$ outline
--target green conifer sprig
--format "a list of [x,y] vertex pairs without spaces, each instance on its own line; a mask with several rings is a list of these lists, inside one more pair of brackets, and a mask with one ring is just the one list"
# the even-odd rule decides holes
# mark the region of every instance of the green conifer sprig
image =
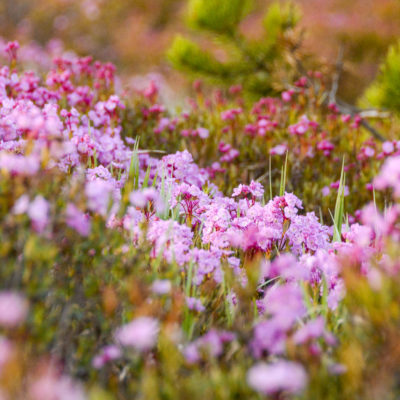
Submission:
[[252,4],[251,0],[190,0],[188,10],[188,23],[195,31],[205,34],[214,38],[227,55],[227,60],[222,62],[215,57],[212,51],[206,50],[191,40],[182,36],[177,36],[168,52],[168,58],[174,67],[192,75],[225,85],[241,84],[246,92],[264,95],[274,92],[274,85],[277,81],[274,77],[274,71],[285,69],[286,60],[284,53],[288,49],[290,42],[288,33],[296,27],[300,14],[297,7],[290,3],[276,2],[269,6],[263,20],[263,35],[257,40],[250,40],[240,32],[240,24],[246,16],[251,8]]
[[380,67],[380,71],[377,77],[370,87],[366,91],[365,97],[369,104],[378,107],[382,107],[400,114],[400,41],[391,47],[388,52],[386,58]]

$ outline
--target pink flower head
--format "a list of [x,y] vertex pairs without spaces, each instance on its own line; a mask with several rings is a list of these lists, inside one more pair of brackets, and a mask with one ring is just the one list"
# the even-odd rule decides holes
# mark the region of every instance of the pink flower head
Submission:
[[42,196],[38,195],[30,204],[27,212],[32,222],[33,226],[36,231],[40,233],[44,231],[49,222],[49,204]]
[[309,321],[296,332],[293,339],[296,344],[302,344],[306,342],[311,339],[317,339],[325,334],[325,323],[323,317],[319,317],[314,320]]
[[105,216],[107,212],[112,190],[112,186],[111,182],[102,179],[98,178],[87,182],[86,185],[85,190],[88,201],[88,207],[93,211]]
[[201,127],[197,129],[197,133],[200,138],[205,139],[209,137],[209,130],[205,128],[203,128]]
[[87,398],[80,384],[72,380],[69,376],[63,375],[60,376],[55,370],[50,368],[44,371],[31,382],[29,389],[29,399],[36,400],[86,400]]
[[180,265],[184,264],[187,258],[187,254],[192,244],[193,233],[190,228],[185,225],[180,225],[178,222],[170,220],[155,220],[150,224],[147,235],[147,239],[153,243],[152,257],[157,257],[161,253],[168,262],[172,262],[173,259]]
[[373,184],[376,189],[381,190],[388,188],[392,188],[394,192],[394,196],[399,199],[400,195],[400,156],[395,157],[389,157],[385,162],[378,176],[374,180]]
[[293,90],[290,90],[282,92],[281,96],[283,101],[286,102],[290,102],[292,98],[292,96],[294,93],[294,91]]
[[199,312],[203,312],[205,309],[204,305],[202,304],[201,300],[194,297],[186,297],[186,302],[187,306],[190,310],[194,310]]
[[330,193],[330,187],[326,186],[322,188],[321,193],[322,191],[322,196],[325,197],[329,195]]
[[158,295],[162,295],[170,293],[172,285],[170,280],[164,279],[166,280],[158,280],[154,281],[151,287],[152,292]]
[[317,149],[323,151],[323,152],[325,156],[329,156],[330,154],[334,149],[334,145],[330,141],[323,139],[317,145]]
[[26,194],[25,194],[20,197],[17,200],[14,205],[13,209],[13,213],[17,215],[26,213],[29,207],[29,196]]
[[110,345],[101,349],[101,351],[93,358],[92,363],[93,367],[97,369],[101,369],[104,365],[110,361],[120,358],[122,354],[120,348],[114,345]]
[[159,88],[155,81],[153,80],[151,80],[147,88],[143,90],[143,95],[153,101],[157,96],[159,92]]
[[235,335],[231,332],[227,331],[219,331],[212,329],[204,335],[200,337],[190,344],[184,349],[183,353],[185,357],[186,361],[192,364],[198,362],[202,356],[207,355],[213,357],[219,357],[223,352],[225,344],[231,342],[235,339]]
[[367,157],[373,157],[375,153],[375,150],[372,148],[368,146],[366,148],[365,146],[364,152]]
[[68,203],[66,211],[66,222],[68,226],[76,230],[80,235],[84,236],[88,236],[90,232],[91,228],[90,220],[88,215],[79,210],[73,203]]
[[303,136],[309,129],[309,128],[313,126],[313,123],[306,117],[308,116],[303,115],[298,123],[290,126],[288,128],[290,134],[292,135]]
[[240,153],[239,152],[237,149],[231,148],[230,150],[223,155],[220,159],[221,162],[230,162],[232,161],[239,156]]
[[145,188],[141,190],[134,191],[130,194],[129,198],[131,203],[136,207],[141,208],[152,205],[155,211],[160,212],[164,209],[163,203],[158,191],[151,187],[149,188]]
[[263,394],[268,395],[280,392],[299,393],[305,388],[307,381],[307,377],[306,373],[301,365],[297,363],[288,361],[281,360],[271,364],[261,363],[254,365],[248,372],[247,377],[247,381],[250,387]]
[[117,330],[115,335],[117,340],[121,345],[134,348],[139,351],[146,351],[152,349],[155,345],[157,341],[159,330],[159,322],[155,318],[147,317],[139,317],[128,323]]
[[234,120],[237,115],[241,114],[243,110],[240,108],[235,108],[237,109],[233,109],[227,110],[221,113],[221,119],[226,121],[227,120]]
[[240,184],[237,188],[235,188],[232,195],[233,197],[237,197],[241,195],[245,196],[249,194],[254,198],[259,198],[263,197],[264,193],[264,189],[262,185],[258,182],[254,181],[251,181],[250,185],[244,185]]
[[18,293],[10,291],[2,291],[0,294],[0,325],[7,328],[13,328],[19,326],[26,318],[28,311],[28,304],[26,300],[23,296]]
[[281,155],[285,154],[288,148],[286,144],[279,144],[281,145],[276,145],[276,146],[271,148],[270,150],[270,154],[273,155]]
[[10,61],[16,61],[17,59],[17,52],[20,47],[18,42],[16,41],[11,41],[6,44],[5,51],[8,55],[10,59]]
[[384,155],[388,155],[394,152],[395,149],[394,146],[393,142],[387,141],[385,141],[382,145],[382,151],[386,154]]

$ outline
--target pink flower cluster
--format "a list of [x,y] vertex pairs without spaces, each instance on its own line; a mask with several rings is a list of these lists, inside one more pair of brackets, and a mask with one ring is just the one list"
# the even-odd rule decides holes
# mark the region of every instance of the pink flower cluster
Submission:
[[[107,228],[122,231],[125,246],[140,246],[145,243],[150,249],[150,257],[176,267],[189,289],[182,297],[185,310],[190,315],[205,315],[209,307],[202,297],[202,292],[208,283],[225,290],[225,267],[231,268],[238,283],[245,287],[248,281],[243,261],[262,260],[257,288],[257,313],[244,346],[256,364],[248,372],[247,379],[249,386],[264,395],[301,392],[307,382],[307,374],[300,364],[285,360],[288,340],[295,346],[306,346],[314,357],[322,355],[322,346],[335,346],[336,340],[328,330],[323,316],[312,316],[307,305],[312,301],[303,287],[310,287],[315,298],[329,310],[336,310],[345,293],[340,267],[341,257],[360,261],[365,275],[373,281],[378,275],[368,262],[388,237],[400,240],[400,210],[398,206],[389,207],[383,215],[369,206],[361,212],[361,223],[342,227],[342,241],[332,243],[332,227],[322,224],[314,212],[302,213],[303,204],[295,194],[288,193],[266,200],[263,186],[257,181],[239,184],[229,196],[223,194],[213,182],[213,173],[223,170],[219,163],[203,169],[194,162],[192,155],[186,150],[156,158],[130,147],[137,144],[133,138],[123,138],[120,114],[125,108],[124,102],[114,91],[114,66],[95,62],[90,58],[58,58],[43,83],[34,73],[20,73],[6,66],[0,67],[0,170],[13,178],[33,179],[55,170],[71,183],[83,182],[83,190],[76,197],[65,202],[61,217],[67,227],[84,237],[91,235],[95,219],[105,221]],[[133,350],[143,356],[156,350],[163,323],[155,317],[139,316],[116,330],[112,344],[101,349],[91,363],[97,369]],[[55,229],[55,205],[40,192],[19,196],[10,213],[26,220],[37,234],[47,236]],[[217,358],[223,355],[225,346],[238,339],[233,332],[212,329],[181,347],[188,364],[200,362],[209,356]],[[27,316],[28,306],[25,298],[15,292],[3,291],[0,295],[0,325],[6,329],[20,328]],[[391,155],[374,181],[375,189],[392,189],[396,198],[400,196],[400,158],[396,154],[398,143],[384,142],[381,153]],[[255,122],[244,128],[248,135],[262,137],[277,127],[276,117],[283,105],[275,99],[262,99],[254,108]],[[47,390],[49,399],[58,399],[60,387],[75,399],[84,398],[80,387],[64,376],[47,371],[32,387],[32,399]],[[304,116],[288,127],[288,134],[299,140],[321,133],[314,148],[328,158],[336,146],[319,131],[319,124]],[[163,105],[152,104],[142,113],[144,118],[158,115],[154,134],[175,129],[175,121],[163,118]],[[153,298],[163,299],[170,295],[175,281],[157,278],[151,285]],[[229,163],[241,154],[232,144],[221,141],[218,146],[221,163]],[[221,119],[231,125],[221,133],[226,134],[241,117],[243,110],[236,108],[222,112]],[[358,156],[360,163],[375,156],[376,148],[366,142]],[[198,136],[205,141],[211,132],[205,128],[199,127],[181,135]],[[290,146],[282,142],[269,150],[271,155],[283,155]],[[225,293],[232,313],[239,307],[236,293]],[[6,50],[11,60],[16,60],[18,45],[10,43]],[[283,103],[289,103],[296,92],[288,91],[282,95]],[[156,89],[151,86],[145,97],[154,98]],[[7,355],[8,347],[0,341],[0,352]],[[315,149],[309,146],[307,156],[312,157]],[[305,81],[298,81],[297,88],[304,87]],[[338,188],[339,182],[332,182],[331,188]],[[276,361],[264,363],[271,356]],[[399,266],[386,263],[395,270]],[[327,186],[324,195],[331,189]]]

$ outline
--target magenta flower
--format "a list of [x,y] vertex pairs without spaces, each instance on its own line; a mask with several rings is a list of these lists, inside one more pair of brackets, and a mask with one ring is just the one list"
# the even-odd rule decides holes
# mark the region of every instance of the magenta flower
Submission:
[[300,121],[296,124],[292,125],[288,127],[289,133],[292,135],[302,136],[315,124],[312,122],[305,115],[300,118]]
[[237,109],[232,109],[224,111],[221,114],[221,119],[225,121],[230,120],[234,120],[236,116],[237,116],[243,112],[242,108],[235,108]]
[[10,59],[10,61],[16,61],[17,59],[17,52],[20,47],[19,43],[16,41],[11,41],[6,44],[5,51],[8,55]]
[[282,92],[281,96],[283,101],[286,102],[290,102],[294,93],[294,91],[293,90],[290,90]]

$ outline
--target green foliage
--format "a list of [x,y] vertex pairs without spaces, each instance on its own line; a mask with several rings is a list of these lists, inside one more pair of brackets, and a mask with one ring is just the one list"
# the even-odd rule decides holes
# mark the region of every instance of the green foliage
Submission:
[[390,48],[385,60],[381,66],[379,74],[374,83],[367,89],[365,96],[368,102],[375,106],[383,107],[396,112],[400,112],[400,42]]
[[215,0],[211,1],[207,0],[190,0],[188,13],[189,17],[189,23],[196,28],[206,30],[225,35],[231,35],[234,33],[243,17],[246,9],[249,4],[249,1],[243,0]]
[[187,39],[181,36],[177,36],[168,52],[168,58],[176,68],[189,72],[195,71],[199,76],[212,77],[223,80],[227,79],[233,73],[229,66],[219,62],[213,55],[208,52],[202,50],[198,45]]
[[189,5],[188,18],[190,26],[199,31],[210,34],[214,40],[209,48],[214,49],[216,43],[226,56],[227,61],[221,62],[212,54],[212,50],[204,50],[192,41],[181,36],[177,37],[168,52],[168,58],[175,68],[189,73],[195,77],[206,78],[214,83],[217,82],[224,85],[241,84],[247,93],[261,95],[271,94],[283,79],[274,72],[285,72],[287,65],[284,55],[291,47],[291,40],[288,33],[295,28],[300,16],[297,8],[291,3],[273,3],[267,10],[263,23],[264,28],[263,33],[258,40],[251,40],[243,36],[240,32],[240,24],[244,18],[251,3],[246,1],[236,0],[220,0],[216,1],[192,0]]
[[293,3],[287,3],[283,5],[277,2],[271,5],[268,9],[263,22],[267,37],[266,38],[267,43],[274,44],[278,40],[281,33],[289,29],[294,29],[300,19],[300,13],[299,8],[295,7]]

